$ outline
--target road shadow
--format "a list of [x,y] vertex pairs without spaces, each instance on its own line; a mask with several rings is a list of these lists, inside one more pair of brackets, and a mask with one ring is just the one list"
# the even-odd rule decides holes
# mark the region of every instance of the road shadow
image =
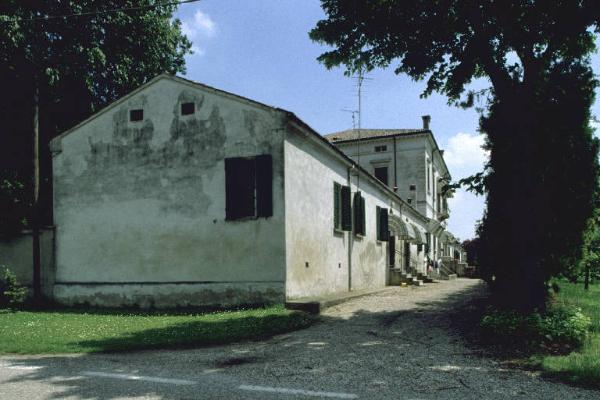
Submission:
[[[202,384],[176,387],[161,383],[108,381],[83,374],[84,370],[203,381],[218,373],[220,379],[232,379],[238,373],[251,383],[258,381],[280,386],[326,387],[324,382],[333,382],[340,388],[353,388],[360,382],[361,397],[397,398],[400,389],[417,398],[487,398],[485,388],[493,384],[500,397],[529,398],[510,385],[511,379],[520,383],[522,373],[509,370],[486,357],[485,353],[465,339],[475,327],[487,294],[484,283],[475,283],[467,287],[450,292],[431,301],[422,301],[413,306],[390,311],[376,311],[358,308],[346,315],[323,315],[317,323],[306,329],[277,336],[264,341],[177,351],[155,351],[120,354],[95,354],[72,356],[3,357],[0,361],[19,370],[3,383],[34,385],[38,383],[49,385],[55,392],[49,399],[73,397],[84,399],[114,400],[126,397],[155,397],[161,399],[202,398]],[[159,328],[92,344],[103,348],[122,348],[149,335],[164,334]],[[365,304],[376,305],[380,302],[393,301],[395,296],[410,296],[428,287],[395,291],[363,300]],[[226,329],[216,326],[199,327],[186,323],[165,328],[174,334],[183,329]],[[441,283],[428,290],[446,285]]]

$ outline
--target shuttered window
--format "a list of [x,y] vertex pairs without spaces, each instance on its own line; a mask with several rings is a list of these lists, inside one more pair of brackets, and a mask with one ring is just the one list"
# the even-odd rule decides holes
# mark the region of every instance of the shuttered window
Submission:
[[272,159],[271,155],[262,155],[255,157],[241,158],[229,158],[225,159],[226,190],[226,220],[235,220],[256,217],[269,217],[273,215],[272,188],[272,182],[273,178],[272,169]]
[[352,222],[351,191],[349,186],[341,186],[341,222],[342,230],[347,231],[352,231]]
[[334,207],[334,230],[341,230],[341,186],[338,182],[334,182],[334,195],[333,199]]
[[365,199],[362,197],[361,192],[355,192],[354,197],[354,230],[355,234],[364,236],[366,231],[365,216]]
[[383,241],[387,241],[389,238],[388,210],[388,209],[384,208],[378,207],[376,209],[377,233],[377,240]]

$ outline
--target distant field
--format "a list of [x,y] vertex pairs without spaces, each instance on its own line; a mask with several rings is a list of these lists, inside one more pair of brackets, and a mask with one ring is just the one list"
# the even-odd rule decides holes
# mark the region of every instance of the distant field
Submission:
[[561,289],[557,297],[558,302],[579,306],[583,311],[587,315],[592,319],[592,331],[589,339],[580,350],[565,356],[547,356],[542,359],[541,365],[544,370],[550,373],[558,375],[569,381],[600,387],[600,284],[590,285],[589,291],[585,291],[582,282],[576,285],[568,282],[561,281],[559,284]]
[[281,305],[267,308],[222,312],[192,314],[170,313],[87,310],[20,311],[0,310],[0,353],[38,354],[45,353],[103,352],[149,349],[196,347],[262,338],[306,327],[312,323],[313,318],[305,314],[286,310]]

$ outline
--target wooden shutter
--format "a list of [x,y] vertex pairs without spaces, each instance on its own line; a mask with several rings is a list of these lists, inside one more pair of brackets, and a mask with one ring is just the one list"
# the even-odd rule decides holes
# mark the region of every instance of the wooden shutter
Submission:
[[388,209],[383,208],[379,208],[379,235],[380,239],[378,240],[388,240],[389,238],[389,234],[388,213]]
[[356,192],[354,195],[354,230],[356,234],[365,235],[365,200],[363,196],[362,198],[361,192]]
[[376,206],[376,239],[378,240],[382,240],[381,237],[380,219],[380,215],[381,209],[379,206]]
[[383,239],[384,240],[388,240],[390,237],[390,231],[388,219],[388,209],[386,208],[382,208],[381,211],[381,231]]
[[341,229],[341,186],[338,182],[334,182],[334,198],[333,196],[334,207],[333,211],[334,213],[334,229]]
[[361,196],[361,233],[364,235],[366,235],[366,215],[365,198]]
[[226,208],[226,220],[233,220],[242,218],[255,216],[255,200],[254,196],[255,188],[255,164],[253,159],[237,158],[229,158],[225,160]]
[[266,155],[260,155],[255,158],[256,166],[256,199],[257,217],[269,217],[273,215],[273,204],[272,185],[273,179],[272,156],[268,154]]
[[351,195],[351,191],[349,186],[341,186],[341,220],[342,230],[347,231],[352,231],[352,216]]
[[357,192],[354,193],[353,199],[353,203],[354,225],[354,233],[357,234],[361,234],[361,214],[360,210],[361,206],[361,193],[357,191]]

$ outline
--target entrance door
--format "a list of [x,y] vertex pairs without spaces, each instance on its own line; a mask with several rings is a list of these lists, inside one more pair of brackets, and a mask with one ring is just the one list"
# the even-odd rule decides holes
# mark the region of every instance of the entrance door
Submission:
[[389,265],[390,269],[395,267],[395,251],[396,253],[395,247],[396,241],[395,236],[390,235],[389,238],[388,244],[389,256]]

